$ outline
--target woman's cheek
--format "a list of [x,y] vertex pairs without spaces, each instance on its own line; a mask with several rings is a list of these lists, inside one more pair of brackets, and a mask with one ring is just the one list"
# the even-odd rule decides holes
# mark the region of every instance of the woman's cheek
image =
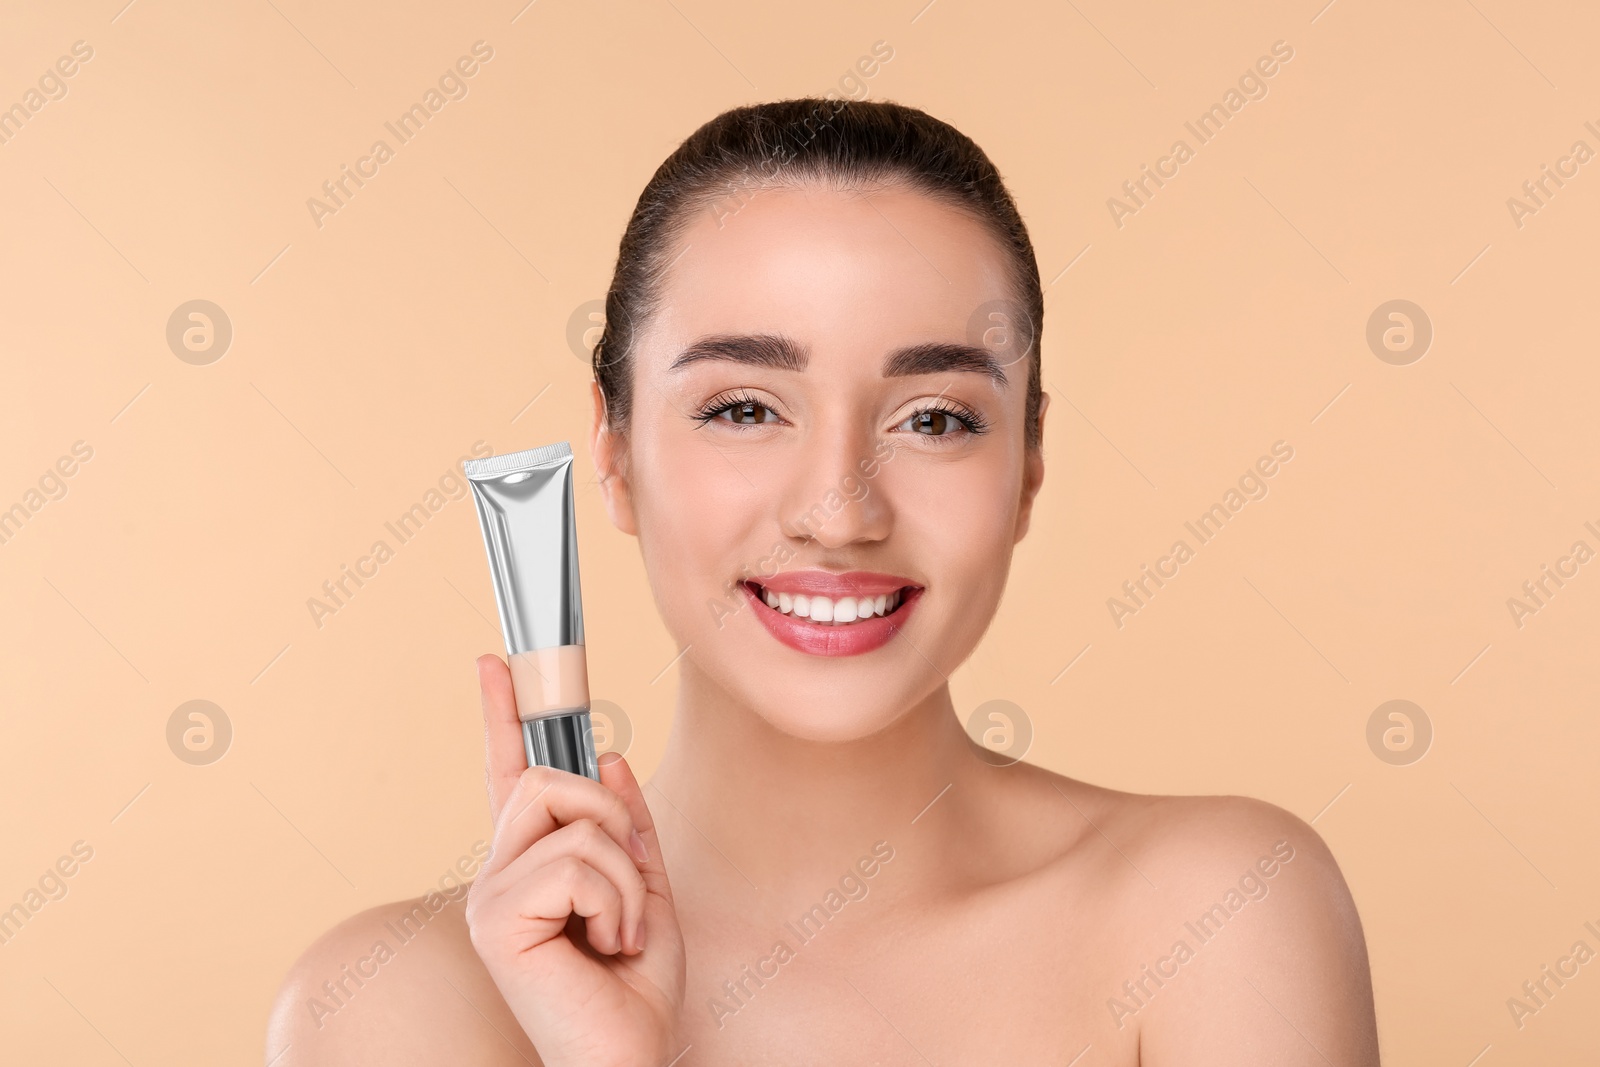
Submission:
[[659,612],[669,631],[681,645],[721,634],[730,616],[744,608],[741,592],[729,582],[739,575],[743,563],[738,532],[742,516],[716,503],[724,498],[707,492],[703,481],[687,479],[673,483],[657,481],[656,485],[674,484],[676,491],[663,497],[646,494],[640,511],[639,540]]
[[716,605],[729,606],[732,602],[730,596],[722,591],[715,581],[702,576],[697,561],[686,558],[675,535],[657,532],[661,539],[645,551],[645,562],[656,610],[665,628],[677,646],[700,645],[713,640],[723,632],[718,626],[718,616],[727,616]]
[[1011,534],[1016,522],[1016,496],[1011,490],[1016,480],[1001,473],[977,469],[957,475],[951,470],[941,472],[936,485],[920,487],[924,504],[907,515],[915,514],[916,531],[907,543],[917,545],[918,562],[929,576],[929,583],[942,591],[941,599],[957,617],[947,622],[947,638],[962,645],[974,643],[988,623],[1003,593],[1014,544]]

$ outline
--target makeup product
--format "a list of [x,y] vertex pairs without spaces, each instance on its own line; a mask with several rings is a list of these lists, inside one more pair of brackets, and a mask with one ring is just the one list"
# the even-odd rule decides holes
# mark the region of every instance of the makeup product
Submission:
[[466,461],[462,468],[472,491],[485,542],[529,765],[553,767],[599,780],[590,711],[578,565],[573,482],[573,454],[568,443],[562,442],[530,450]]

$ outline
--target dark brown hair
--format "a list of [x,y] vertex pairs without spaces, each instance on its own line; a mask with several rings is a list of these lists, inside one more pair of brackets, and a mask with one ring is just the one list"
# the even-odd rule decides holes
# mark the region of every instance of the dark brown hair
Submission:
[[722,218],[759,189],[815,183],[838,185],[901,184],[968,213],[992,232],[1007,253],[1012,267],[1013,302],[1000,321],[1027,346],[1017,358],[1027,359],[1026,439],[1029,450],[1039,446],[1040,358],[1043,300],[1036,259],[1026,227],[995,166],[978,145],[960,131],[918,109],[891,102],[808,97],[744,106],[723,112],[696,130],[661,164],[643,190],[621,240],[617,264],[605,304],[604,329],[593,350],[594,374],[605,399],[607,428],[625,435],[632,404],[632,348],[636,331],[659,306],[670,253],[695,211],[706,209]]

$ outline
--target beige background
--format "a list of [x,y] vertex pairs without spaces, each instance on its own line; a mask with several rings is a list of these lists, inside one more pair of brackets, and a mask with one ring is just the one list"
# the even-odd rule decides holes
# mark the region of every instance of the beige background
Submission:
[[[958,709],[1009,699],[1032,720],[1035,762],[1129,791],[1253,794],[1313,820],[1343,865],[1367,928],[1386,1063],[1557,1064],[1600,1052],[1600,963],[1591,963],[1519,1031],[1505,1001],[1600,923],[1595,773],[1600,563],[1590,562],[1519,628],[1506,601],[1580,539],[1600,550],[1593,324],[1600,162],[1589,162],[1519,228],[1506,201],[1600,126],[1599,17],[1587,5],[1480,0],[1204,5],[898,3],[761,6],[704,0],[610,4],[325,5],[299,0],[8,5],[0,41],[0,107],[18,101],[80,39],[94,54],[0,150],[5,241],[0,246],[0,508],[17,504],[80,439],[94,454],[0,549],[2,908],[17,902],[80,839],[94,855],[0,952],[0,1026],[8,1058],[89,1064],[260,1063],[265,1015],[282,972],[315,934],[363,906],[424,891],[488,832],[473,657],[502,647],[472,504],[452,499],[404,546],[384,531],[480,440],[496,452],[572,439],[588,481],[586,368],[566,341],[573,314],[605,292],[624,221],[650,172],[698,124],[739,103],[828,91],[881,39],[894,57],[851,91],[921,106],[975,137],[1005,173],[1030,225],[1047,288],[1048,482],[993,633],[952,680]],[[676,652],[651,607],[635,545],[608,525],[591,483],[578,497],[592,689],[632,717],[636,764],[653,769],[668,727]],[[1279,439],[1295,457],[1146,607],[1117,629],[1105,604]],[[1295,50],[1267,87],[1119,229],[1106,201],[1156,159],[1277,40]],[[1392,298],[1420,304],[1436,331],[1426,356],[1404,367],[1378,360],[1364,338],[1369,315]],[[1424,759],[1392,766],[1368,749],[1368,716],[1391,698],[1419,704],[1435,733]],[[220,762],[190,766],[168,749],[168,717],[196,698],[222,707],[235,735]],[[168,316],[194,298],[225,309],[234,337],[220,361],[191,366],[167,346]],[[412,141],[400,146],[383,130],[480,39],[494,55]],[[383,136],[395,155],[320,229],[305,202]],[[305,603],[381,537],[395,556],[319,629]]]

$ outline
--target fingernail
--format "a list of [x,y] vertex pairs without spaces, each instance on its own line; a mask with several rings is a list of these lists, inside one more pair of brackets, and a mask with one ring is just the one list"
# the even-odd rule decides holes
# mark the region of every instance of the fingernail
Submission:
[[645,928],[644,919],[642,915],[637,921],[634,933],[633,943],[637,949],[642,951],[645,945]]
[[631,833],[629,841],[630,849],[637,860],[641,863],[649,862],[649,855],[646,846],[639,832],[635,829]]

